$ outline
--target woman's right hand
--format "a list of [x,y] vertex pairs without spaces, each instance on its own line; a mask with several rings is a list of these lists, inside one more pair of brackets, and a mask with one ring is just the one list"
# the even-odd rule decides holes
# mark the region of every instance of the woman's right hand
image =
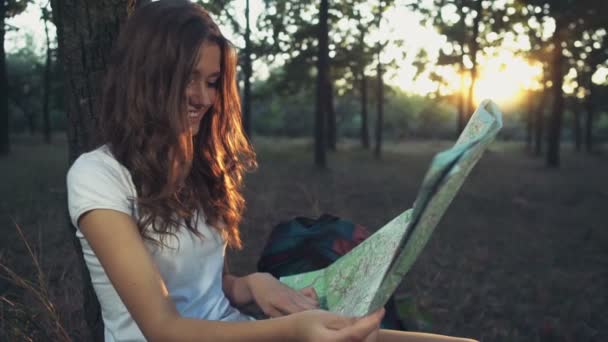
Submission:
[[294,320],[296,341],[308,342],[341,341],[360,341],[371,342],[375,341],[379,328],[381,320],[384,314],[384,309],[379,309],[373,313],[363,317],[347,317],[321,310],[313,310],[305,311],[287,316]]

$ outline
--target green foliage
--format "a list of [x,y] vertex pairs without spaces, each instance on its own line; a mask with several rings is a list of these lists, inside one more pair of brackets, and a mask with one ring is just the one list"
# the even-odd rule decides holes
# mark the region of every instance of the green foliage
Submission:
[[[11,132],[20,133],[27,130],[34,131],[39,127],[42,117],[44,58],[36,54],[30,47],[34,45],[28,42],[24,48],[7,55],[7,68],[9,107]],[[55,129],[65,129],[66,125],[65,115],[61,108],[61,75],[59,70],[53,70],[51,77],[51,126]],[[31,35],[26,35],[25,39],[30,42],[34,39]]]
[[[270,62],[277,60],[281,61],[284,72],[276,77],[280,90],[292,95],[305,88],[310,88],[315,84],[318,25],[317,1],[310,0],[302,1],[264,0],[267,9],[258,22],[258,27],[264,34],[264,40],[259,43],[268,47],[263,53]],[[330,1],[329,16],[329,47],[331,71],[331,79],[336,85],[335,92],[342,93],[353,88],[359,76],[372,62],[380,46],[370,44],[365,37],[372,30],[377,28],[384,12],[393,5],[393,1],[384,1],[382,7],[350,0]]]
[[[391,140],[402,140],[412,138],[432,138],[449,139],[453,138],[455,115],[452,105],[444,101],[408,94],[396,88],[391,88],[387,86],[385,91],[384,124],[385,122],[384,137]],[[267,135],[295,136],[300,137],[310,136],[313,128],[313,120],[311,100],[313,96],[311,89],[304,89],[288,96],[273,91],[276,87],[276,78],[271,77],[267,82],[261,82],[255,85],[255,91],[256,104],[253,109],[254,127],[256,134]],[[335,98],[339,136],[347,137],[356,139],[360,137],[361,121],[360,108],[360,99],[357,92],[349,91]],[[370,126],[374,128],[375,112],[372,105],[377,101],[370,92]]]
[[310,89],[303,89],[296,93],[289,96],[284,96],[279,93],[261,98],[256,97],[256,105],[252,107],[253,113],[253,128],[256,134],[265,135],[272,135],[296,137],[310,136],[313,129],[313,107],[310,100],[313,96]]

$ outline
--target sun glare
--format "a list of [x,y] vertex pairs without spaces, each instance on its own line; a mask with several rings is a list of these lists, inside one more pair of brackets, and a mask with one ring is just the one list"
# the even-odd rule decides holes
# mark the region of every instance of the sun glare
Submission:
[[499,103],[505,104],[517,101],[522,94],[527,90],[539,89],[539,80],[542,70],[540,65],[532,65],[525,59],[508,52],[504,52],[499,55],[484,62],[480,66],[480,76],[476,83],[474,91],[474,102],[478,104],[484,99],[491,99]]

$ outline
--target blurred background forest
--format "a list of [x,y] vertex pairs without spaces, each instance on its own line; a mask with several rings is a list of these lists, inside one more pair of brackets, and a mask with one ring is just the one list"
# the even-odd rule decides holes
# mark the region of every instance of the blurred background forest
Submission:
[[[243,227],[246,250],[230,256],[238,273],[255,272],[255,262],[273,225],[296,215],[314,216],[328,211],[376,229],[411,204],[433,153],[451,145],[482,98],[494,99],[504,112],[504,128],[453,204],[398,294],[401,317],[409,329],[468,336],[486,341],[608,341],[608,239],[606,209],[608,205],[608,20],[608,2],[589,0],[334,0],[201,0],[239,51],[239,84],[242,94],[243,124],[259,155],[260,169],[247,178],[248,209]],[[65,171],[78,155],[90,148],[96,127],[96,102],[109,51],[118,31],[135,4],[133,0],[0,0],[3,24],[0,60],[0,234],[0,340],[81,340],[91,338],[85,322],[98,321],[95,312],[83,311],[88,293],[83,293],[79,257],[65,215]]]

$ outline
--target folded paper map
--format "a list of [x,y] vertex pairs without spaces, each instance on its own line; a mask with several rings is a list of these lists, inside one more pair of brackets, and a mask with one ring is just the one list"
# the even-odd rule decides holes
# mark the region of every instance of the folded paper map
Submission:
[[437,154],[433,159],[412,208],[405,211],[392,220],[355,248],[324,269],[280,278],[282,282],[295,289],[314,287],[319,297],[321,308],[334,312],[354,316],[364,315],[384,306],[411,267],[430,237],[436,226],[471,170],[502,126],[502,116],[496,105],[488,100],[484,100],[475,112],[453,147]]

